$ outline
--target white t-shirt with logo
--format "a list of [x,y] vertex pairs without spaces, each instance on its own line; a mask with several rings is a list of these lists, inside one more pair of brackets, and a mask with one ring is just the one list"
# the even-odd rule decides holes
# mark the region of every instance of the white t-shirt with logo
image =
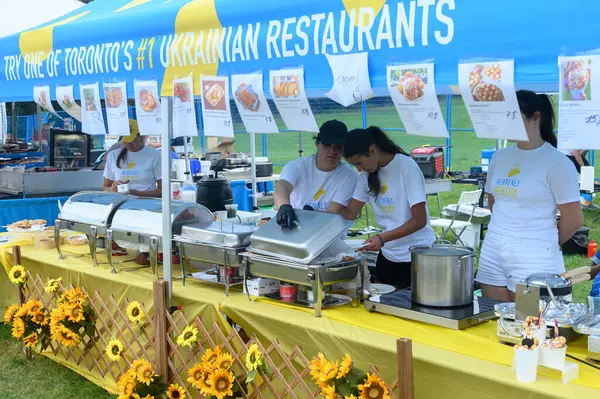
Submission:
[[358,175],[352,168],[347,165],[340,164],[336,169],[330,172],[321,171],[317,168],[315,155],[307,157],[304,157],[290,162],[284,167],[280,176],[280,180],[284,180],[288,182],[294,187],[290,197],[290,203],[293,208],[298,209],[302,209],[306,204],[319,211],[325,211],[328,207],[330,202],[334,202],[346,207],[350,201],[355,188]]
[[[368,179],[368,172],[361,172],[353,198],[362,202],[369,202],[373,209],[377,223],[385,231],[393,230],[405,224],[412,218],[412,207],[423,202],[427,205],[424,177],[417,163],[411,158],[398,153],[389,164],[379,169],[378,174],[381,184],[381,191],[377,197],[369,194]],[[386,242],[382,250],[383,254],[388,260],[399,263],[411,261],[410,246],[431,245],[435,239],[435,235],[430,225],[428,208],[427,210],[427,225],[420,230],[408,236],[392,241]]]
[[142,150],[135,152],[128,151],[127,154],[128,163],[127,167],[122,169],[117,166],[117,159],[121,151],[119,149],[108,152],[104,173],[104,177],[113,181],[129,181],[129,186],[130,190],[149,191],[156,189],[156,181],[161,179],[161,166],[160,153],[149,147],[145,146]]
[[568,203],[579,202],[579,176],[573,164],[562,152],[545,142],[541,147],[533,150],[521,150],[515,145],[496,152],[491,161],[485,189],[495,199],[489,230],[499,234],[513,237],[537,239],[545,241],[558,242],[558,232],[556,216],[557,206]]

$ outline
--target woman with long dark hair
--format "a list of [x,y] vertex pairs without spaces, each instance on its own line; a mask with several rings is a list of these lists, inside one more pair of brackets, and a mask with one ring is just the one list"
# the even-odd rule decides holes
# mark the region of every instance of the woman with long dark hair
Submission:
[[379,252],[376,267],[376,276],[379,282],[393,285],[397,288],[408,288],[411,284],[410,247],[420,245],[431,245],[436,237],[430,226],[426,199],[424,177],[416,162],[397,145],[378,127],[372,126],[366,129],[356,129],[351,131],[344,144],[343,154],[346,161],[354,166],[361,172],[351,201],[341,213],[348,221],[356,219],[367,201],[372,206],[376,220],[383,232],[366,241],[363,250]]
[[118,185],[126,183],[129,185],[129,193],[134,195],[148,197],[160,197],[162,186],[160,153],[145,145],[144,138],[140,136],[137,121],[129,119],[130,131],[130,135],[122,138],[123,147],[108,152],[105,165],[103,191],[107,191],[116,192]]
[[[570,239],[583,223],[579,199],[580,195],[577,172],[574,166],[564,154],[557,150],[557,139],[553,131],[555,116],[550,98],[546,94],[539,95],[531,91],[519,90],[516,95],[529,140],[496,152],[491,161],[487,176],[486,186],[492,217],[482,248],[476,280],[481,283],[483,295],[497,300],[514,301],[516,284],[535,272],[563,273],[565,269],[560,245]],[[560,210],[560,222],[556,222],[556,210]]]

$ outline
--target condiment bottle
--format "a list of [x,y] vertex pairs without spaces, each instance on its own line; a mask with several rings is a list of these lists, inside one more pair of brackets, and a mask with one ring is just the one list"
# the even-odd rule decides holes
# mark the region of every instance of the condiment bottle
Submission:
[[588,258],[592,258],[596,253],[598,250],[598,244],[592,239],[590,243],[588,245],[587,254]]

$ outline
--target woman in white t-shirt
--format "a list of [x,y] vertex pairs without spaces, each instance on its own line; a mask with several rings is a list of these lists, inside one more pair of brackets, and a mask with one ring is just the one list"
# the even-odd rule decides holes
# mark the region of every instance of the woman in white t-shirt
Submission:
[[[579,187],[576,169],[566,156],[556,149],[557,139],[553,131],[555,117],[551,101],[547,95],[538,95],[534,92],[522,90],[517,92],[518,102],[529,140],[496,152],[492,159],[488,172],[486,185],[492,217],[482,248],[476,280],[481,283],[482,292],[484,296],[503,301],[514,301],[516,284],[535,272],[561,273],[565,271],[560,245],[570,239],[584,221],[579,202]],[[560,222],[556,222],[556,210],[560,209]]]
[[129,194],[146,197],[160,197],[162,185],[161,170],[160,153],[149,147],[145,146],[143,137],[139,133],[137,121],[129,119],[130,131],[130,135],[123,137],[121,141],[124,145],[120,150],[116,149],[107,153],[105,166],[103,190],[106,191],[116,192],[119,184],[129,183]]
[[317,150],[317,155],[302,158],[290,162],[284,167],[275,189],[275,205],[278,209],[276,220],[279,225],[285,228],[292,227],[296,218],[294,209],[306,209],[336,213],[340,211],[349,203],[357,181],[357,174],[350,166],[341,164],[342,152],[342,146],[348,133],[346,125],[342,122],[335,120],[329,120],[322,125],[319,133],[315,139]]
[[355,166],[361,172],[351,201],[341,213],[347,220],[355,220],[367,201],[372,206],[376,220],[383,232],[366,241],[363,250],[379,252],[376,265],[376,276],[379,282],[393,285],[399,289],[411,287],[411,256],[409,248],[413,246],[430,245],[435,241],[435,235],[430,225],[426,198],[424,177],[417,163],[376,126],[367,129],[356,129],[351,131],[344,145],[344,157],[347,162]]

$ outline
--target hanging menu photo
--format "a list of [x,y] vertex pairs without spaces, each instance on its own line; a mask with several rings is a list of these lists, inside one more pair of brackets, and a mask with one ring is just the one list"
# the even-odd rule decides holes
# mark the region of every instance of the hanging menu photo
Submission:
[[245,127],[249,133],[278,133],[279,131],[276,123],[263,91],[263,78],[262,73],[254,73],[256,74],[236,75],[232,75],[231,79],[234,98],[237,107]]
[[529,141],[521,116],[514,86],[514,61],[498,61],[496,62],[471,63],[459,64],[458,70],[460,91],[477,136],[481,138],[500,139],[519,141]]
[[134,83],[134,90],[136,109],[136,113],[139,130],[141,135],[146,135],[153,136],[162,134],[163,124],[163,118],[160,101],[158,95],[158,86],[156,80],[140,81],[135,80]]
[[74,101],[73,86],[68,84],[67,86],[57,86],[56,89],[57,102],[62,109],[73,118],[81,122],[82,118],[81,107]]
[[98,83],[80,85],[80,96],[82,107],[82,132],[92,135],[106,135],[106,130],[100,100],[99,87]]
[[34,101],[41,107],[43,112],[49,112],[62,119],[56,112],[53,107],[50,97],[50,86],[34,86]]
[[295,69],[289,69],[270,71],[270,89],[272,97],[279,112],[288,130],[315,132],[319,131],[317,124],[307,98],[304,85],[304,72],[302,67]]
[[126,136],[130,135],[128,111],[127,106],[126,82],[109,83],[104,83],[104,92],[106,107],[107,122],[110,135],[117,136]]
[[193,85],[193,81],[191,77],[184,77],[186,78],[175,79],[173,82],[173,137],[193,137],[198,135],[198,127],[196,121],[196,112],[194,104]]
[[600,74],[598,67],[600,63],[600,56],[580,56],[576,57],[559,57],[561,83],[559,90],[559,127],[558,144],[559,148],[564,150],[595,149],[600,149],[600,94],[594,81]]
[[393,102],[408,134],[433,137],[449,137],[448,132],[436,94],[434,80],[434,64],[416,64],[412,65],[387,66],[387,85]]
[[202,99],[202,113],[204,132],[204,136],[229,137],[233,137],[234,133],[233,124],[231,115],[228,86],[228,77],[214,77],[203,76],[200,80]]

